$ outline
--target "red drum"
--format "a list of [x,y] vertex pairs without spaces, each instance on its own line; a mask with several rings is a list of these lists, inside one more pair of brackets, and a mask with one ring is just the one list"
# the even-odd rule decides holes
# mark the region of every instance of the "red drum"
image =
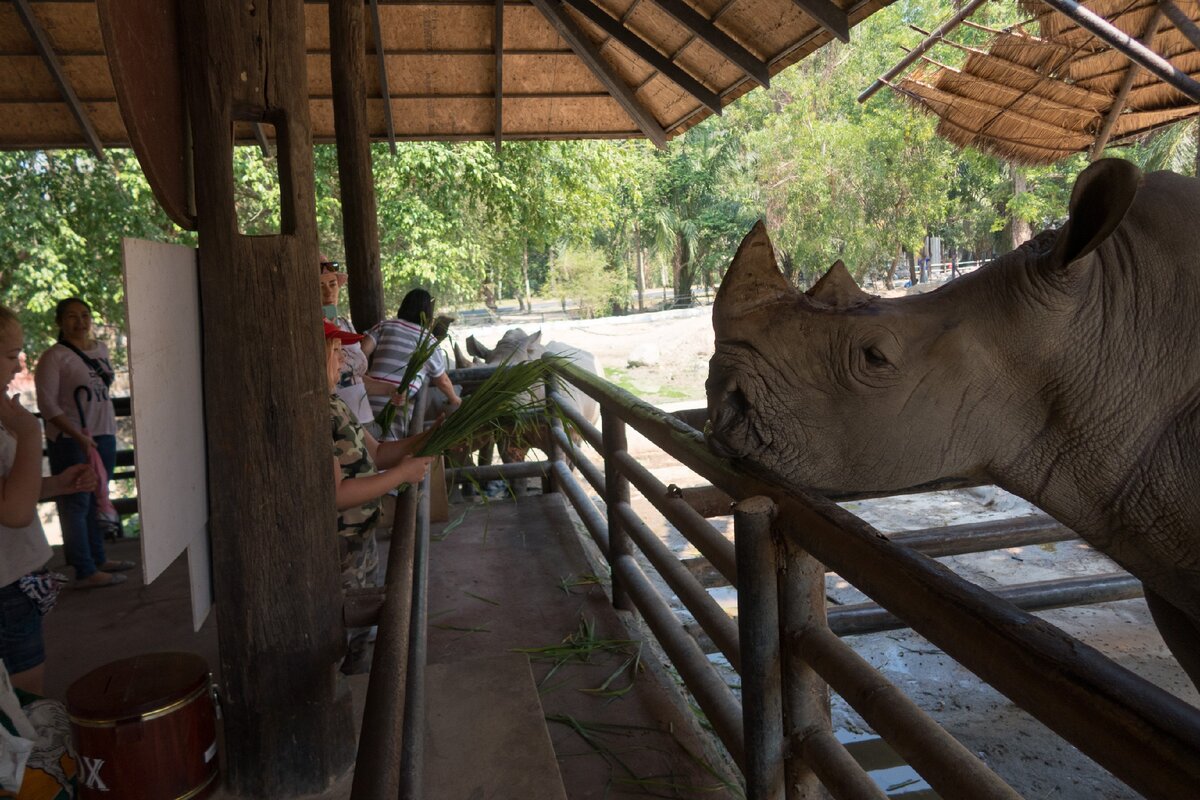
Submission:
[[214,705],[209,670],[204,659],[193,653],[170,652],[145,654],[109,663],[76,680],[68,689],[66,700],[78,762],[78,796],[86,800],[186,800],[204,797],[217,787],[218,764]]

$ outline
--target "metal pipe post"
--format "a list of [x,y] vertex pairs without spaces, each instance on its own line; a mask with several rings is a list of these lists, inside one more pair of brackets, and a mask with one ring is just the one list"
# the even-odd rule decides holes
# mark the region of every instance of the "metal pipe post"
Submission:
[[628,480],[621,474],[615,463],[616,455],[625,451],[627,446],[625,424],[605,406],[602,410],[602,440],[605,465],[605,502],[607,506],[608,540],[608,558],[612,579],[613,604],[615,608],[630,611],[636,610],[635,606],[621,582],[615,568],[616,561],[623,555],[631,555],[631,546],[617,507],[620,503],[629,503],[630,493]]
[[[785,537],[781,537],[778,564],[780,635],[782,642],[782,670],[787,679],[783,689],[783,724],[787,742],[801,743],[810,736],[832,731],[828,685],[804,658],[800,648],[796,646],[797,635],[807,631],[827,629],[825,598],[825,567],[810,554]],[[789,757],[784,764],[788,800],[807,800],[825,797],[819,777],[802,757]]]
[[738,627],[741,658],[743,725],[746,747],[745,774],[748,800],[781,800],[784,796],[784,751],[782,687],[780,669],[780,639],[776,553],[771,534],[771,523],[777,509],[769,498],[756,496],[736,504],[734,511],[738,596]]
[[[557,441],[557,433],[563,430],[561,418],[556,414],[552,413],[550,417],[551,434],[549,438],[547,455],[551,467],[543,480],[543,493],[552,493],[558,491],[558,487],[553,464],[563,460],[563,452]],[[544,394],[548,405],[553,402],[554,392],[558,385],[558,379],[552,372],[545,377],[545,387]],[[500,133],[497,129],[497,149],[500,145]],[[499,3],[497,7],[502,8],[503,4]],[[497,19],[501,13],[497,10]]]

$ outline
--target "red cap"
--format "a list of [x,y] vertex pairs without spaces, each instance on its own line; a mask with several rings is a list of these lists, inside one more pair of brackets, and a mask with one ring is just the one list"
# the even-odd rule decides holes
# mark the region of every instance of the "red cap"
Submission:
[[354,344],[360,342],[364,337],[364,335],[345,331],[339,328],[327,320],[323,320],[325,339],[335,338],[339,340],[344,344]]

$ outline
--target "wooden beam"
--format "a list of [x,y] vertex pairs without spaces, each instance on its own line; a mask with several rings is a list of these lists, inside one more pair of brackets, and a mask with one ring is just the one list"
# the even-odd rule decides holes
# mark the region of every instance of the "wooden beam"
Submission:
[[386,60],[384,51],[378,6],[378,0],[369,0],[371,10],[374,45],[379,67],[380,93],[384,102],[385,120],[390,152],[394,155],[396,154],[396,137],[389,92]]
[[768,87],[770,78],[767,64],[745,48],[705,17],[682,0],[654,0],[659,7],[688,29],[708,46],[742,70],[748,77],[763,87]]
[[41,25],[34,14],[27,0],[13,0],[16,11],[62,95],[91,149],[98,159],[104,160],[105,156],[103,146],[86,112],[74,91],[63,70],[55,52]]
[[267,138],[263,125],[259,122],[254,122],[253,126],[255,138],[260,148],[261,153],[264,158],[270,158],[271,154],[270,144]]
[[1114,26],[1105,19],[1073,0],[1042,0],[1048,5],[1062,13],[1098,39],[1110,46],[1196,102],[1200,102],[1200,83],[1159,55]]
[[495,61],[495,127],[494,141],[495,150],[498,156],[502,147],[503,129],[503,67],[504,45],[504,0],[495,0],[494,39]]
[[1196,48],[1200,51],[1200,27],[1171,0],[1158,0],[1159,7],[1168,17],[1184,37]]
[[[1116,95],[1106,115],[1100,130],[1089,152],[1089,161],[1094,162],[1100,158],[1108,142],[1116,122],[1125,106],[1134,81],[1142,69],[1137,63],[1130,61]],[[1163,5],[1157,5],[1152,12],[1143,31],[1140,41],[1147,48],[1151,47],[1164,12]]]
[[621,44],[640,59],[653,67],[707,108],[717,114],[721,114],[721,103],[717,93],[709,89],[654,47],[590,0],[562,0],[604,31],[609,36]]
[[848,14],[829,0],[792,0],[796,5],[815,21],[822,28],[843,42],[850,42]]
[[555,0],[532,0],[533,4],[539,11],[556,29],[560,35],[628,114],[637,127],[659,148],[666,148],[667,137],[659,122],[640,102],[608,62],[603,59],[594,43],[566,13],[561,4]]
[[[305,21],[301,0],[207,0],[178,3],[184,83],[194,147],[209,488],[210,529],[221,669],[224,746],[221,768],[231,796],[283,798],[322,792],[352,765],[356,732],[349,689],[336,670],[345,650],[340,577],[334,538],[334,492],[330,474],[329,406],[316,287],[318,249],[304,41]],[[270,123],[276,127],[280,193],[280,234],[246,237],[238,232],[232,154],[234,121]]]
[[357,330],[366,331],[385,317],[376,200],[367,109],[367,87],[366,24],[363,0],[330,0],[328,9],[335,132],[349,301],[351,318]]
[[859,95],[857,99],[859,103],[863,103],[902,72],[948,33],[969,16],[987,0],[971,0],[949,19],[940,26],[913,49],[893,67]]

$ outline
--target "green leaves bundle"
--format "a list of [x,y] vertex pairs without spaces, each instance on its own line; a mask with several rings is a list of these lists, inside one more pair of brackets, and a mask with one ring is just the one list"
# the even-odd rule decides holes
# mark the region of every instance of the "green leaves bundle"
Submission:
[[545,399],[540,399],[533,393],[553,371],[556,358],[543,359],[513,364],[503,363],[471,394],[465,398],[457,409],[446,416],[443,422],[420,447],[417,454],[423,456],[438,455],[457,445],[473,441],[482,434],[493,433],[520,437],[546,418],[552,408]]

